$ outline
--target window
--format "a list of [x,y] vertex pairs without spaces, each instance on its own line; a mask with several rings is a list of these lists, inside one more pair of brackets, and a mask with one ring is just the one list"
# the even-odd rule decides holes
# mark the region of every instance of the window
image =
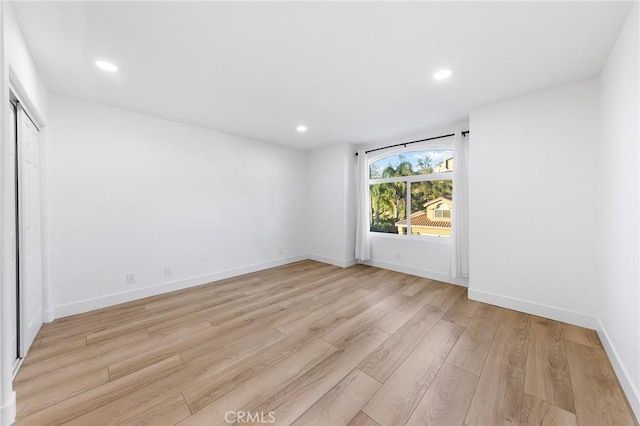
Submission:
[[454,164],[453,151],[449,149],[429,149],[398,154],[372,160],[369,166],[371,212],[370,213],[370,232],[404,235],[425,235],[441,237],[449,237],[451,233],[451,221],[453,182],[452,178]]

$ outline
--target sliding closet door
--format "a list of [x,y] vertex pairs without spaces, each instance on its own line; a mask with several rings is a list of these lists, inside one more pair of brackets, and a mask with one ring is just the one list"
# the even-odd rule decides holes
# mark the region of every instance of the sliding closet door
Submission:
[[43,287],[42,282],[42,254],[40,212],[40,184],[38,137],[38,130],[19,104],[17,109],[18,137],[18,174],[19,246],[19,301],[21,321],[20,332],[21,336],[20,349],[20,357],[25,356],[42,324]]

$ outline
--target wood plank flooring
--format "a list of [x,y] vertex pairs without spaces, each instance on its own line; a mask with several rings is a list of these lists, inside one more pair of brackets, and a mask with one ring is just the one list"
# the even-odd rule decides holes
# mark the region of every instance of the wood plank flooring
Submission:
[[596,333],[589,330],[469,300],[461,287],[362,265],[344,269],[311,261],[305,261],[66,318],[44,325],[15,380],[19,425],[100,425],[105,424],[210,425],[247,424],[344,425],[572,425],[637,425]]

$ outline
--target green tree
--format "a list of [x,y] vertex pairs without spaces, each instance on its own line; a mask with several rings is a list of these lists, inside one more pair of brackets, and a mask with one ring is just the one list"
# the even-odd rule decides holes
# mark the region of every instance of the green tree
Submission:
[[417,174],[429,174],[433,173],[432,161],[431,157],[427,154],[423,158],[419,158],[417,161]]
[[384,226],[383,225],[392,215],[395,209],[393,202],[392,187],[388,184],[375,184],[370,186],[371,204],[371,216],[372,224],[371,229],[375,231],[383,231]]
[[[384,178],[407,176],[413,176],[415,173],[412,165],[404,156],[400,155],[399,158],[399,162],[395,167],[389,163],[387,167],[384,169],[382,174]],[[406,182],[398,182],[391,184],[395,190],[394,199],[396,222],[400,220],[404,214],[400,212],[406,212]]]

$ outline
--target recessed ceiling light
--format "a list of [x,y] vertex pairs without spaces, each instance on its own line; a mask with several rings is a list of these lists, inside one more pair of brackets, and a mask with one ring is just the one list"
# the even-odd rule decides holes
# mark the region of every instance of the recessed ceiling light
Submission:
[[307,127],[304,125],[298,125],[296,129],[299,133],[303,133],[307,131]]
[[442,80],[446,79],[450,77],[452,73],[451,70],[447,69],[442,69],[433,74],[433,78],[436,80]]
[[118,71],[118,67],[113,64],[109,62],[101,60],[96,60],[95,62],[96,66],[105,71],[111,72],[115,72]]

